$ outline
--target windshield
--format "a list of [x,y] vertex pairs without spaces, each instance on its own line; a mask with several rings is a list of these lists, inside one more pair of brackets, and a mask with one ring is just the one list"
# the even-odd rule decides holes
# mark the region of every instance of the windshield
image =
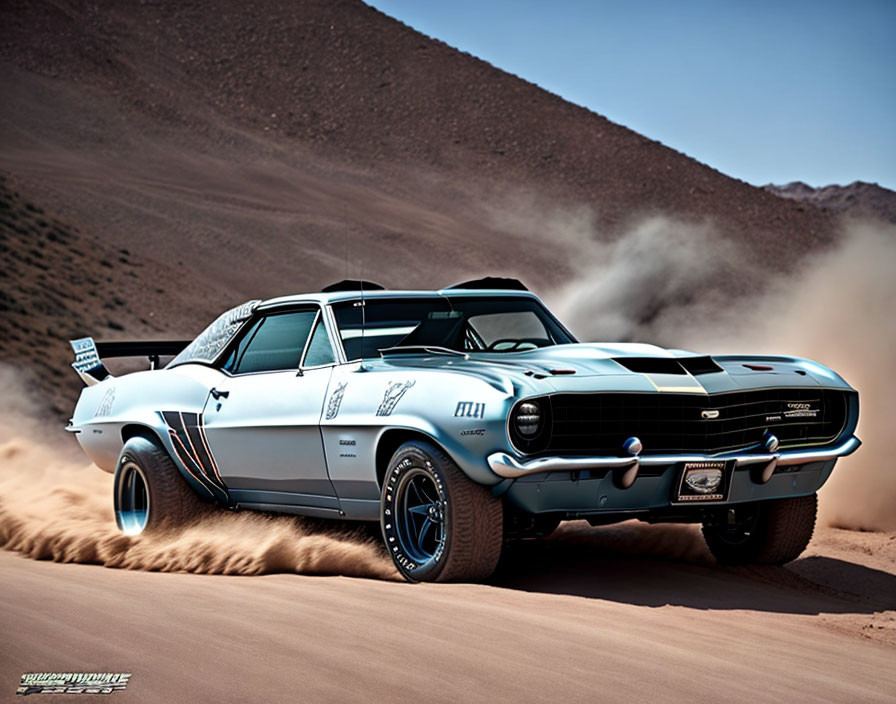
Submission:
[[526,297],[438,297],[373,298],[334,304],[333,308],[347,360],[378,357],[381,349],[412,346],[441,347],[464,352],[515,352],[575,341],[537,300]]

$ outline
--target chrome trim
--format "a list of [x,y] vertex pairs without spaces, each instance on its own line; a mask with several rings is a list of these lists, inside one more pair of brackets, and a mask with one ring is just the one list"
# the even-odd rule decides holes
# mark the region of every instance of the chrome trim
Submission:
[[323,307],[325,323],[332,347],[335,353],[337,365],[342,365],[348,363],[336,321],[332,305],[328,304]]
[[715,455],[653,455],[632,457],[542,457],[522,462],[505,452],[497,452],[488,456],[487,462],[493,472],[502,478],[516,478],[540,472],[627,468],[633,466],[651,466],[681,463],[720,460],[734,460],[737,467],[776,461],[779,467],[833,459],[851,454],[862,444],[858,437],[852,436],[838,446],[813,450],[798,450],[758,454],[731,453]]
[[311,340],[316,330],[316,327],[321,317],[321,310],[318,306],[315,316],[313,320],[301,354],[297,369],[302,371],[305,367],[304,363]]
[[832,448],[825,448],[813,450],[802,450],[787,452],[787,451],[776,453],[778,461],[778,465],[786,466],[814,461],[823,461],[833,459],[851,454],[857,450],[862,443],[856,436],[852,436],[840,445]]

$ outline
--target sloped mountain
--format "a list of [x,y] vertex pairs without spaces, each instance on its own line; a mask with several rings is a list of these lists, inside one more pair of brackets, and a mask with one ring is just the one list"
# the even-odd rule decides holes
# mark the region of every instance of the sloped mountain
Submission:
[[856,181],[846,186],[832,185],[816,188],[797,181],[782,186],[771,184],[764,186],[764,190],[779,196],[808,204],[828,213],[853,217],[881,220],[896,224],[896,192],[882,187],[875,183]]
[[[432,287],[483,274],[517,275],[542,291],[566,282],[593,241],[615,239],[640,218],[654,214],[713,227],[718,236],[734,238],[751,250],[803,253],[833,241],[832,216],[748,185],[391,19],[357,0],[143,0],[139,2],[30,0],[0,5],[0,170],[4,175],[3,251],[10,274],[1,277],[4,327],[14,332],[0,337],[3,359],[28,361],[48,387],[61,382],[52,371],[67,365],[66,337],[88,333],[104,338],[191,336],[221,309],[246,299],[306,290],[343,278],[368,278],[396,288]],[[50,222],[67,233],[65,243],[49,240]],[[774,256],[768,266],[791,266],[795,257]]]

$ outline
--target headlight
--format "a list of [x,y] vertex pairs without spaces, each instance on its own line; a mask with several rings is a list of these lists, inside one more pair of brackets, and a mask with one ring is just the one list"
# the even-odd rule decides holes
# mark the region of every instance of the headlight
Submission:
[[520,401],[514,406],[508,419],[508,429],[510,442],[514,450],[519,453],[530,454],[541,452],[547,448],[551,440],[553,423],[551,402],[549,397],[540,397]]
[[534,402],[526,402],[519,405],[515,414],[514,421],[517,432],[524,438],[531,438],[538,434],[541,427],[542,417],[540,406]]

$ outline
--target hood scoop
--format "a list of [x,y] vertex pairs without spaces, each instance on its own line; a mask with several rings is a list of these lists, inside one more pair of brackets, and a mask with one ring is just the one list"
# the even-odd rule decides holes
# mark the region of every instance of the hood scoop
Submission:
[[696,376],[704,374],[716,373],[725,371],[707,355],[702,357],[677,358],[657,357],[631,357],[613,358],[615,362],[633,372],[645,374],[690,375]]
[[525,375],[538,379],[543,379],[550,375],[556,376],[561,375],[571,375],[576,374],[576,370],[571,368],[548,368],[544,374],[544,371],[538,372],[534,370],[530,369],[524,372]]

